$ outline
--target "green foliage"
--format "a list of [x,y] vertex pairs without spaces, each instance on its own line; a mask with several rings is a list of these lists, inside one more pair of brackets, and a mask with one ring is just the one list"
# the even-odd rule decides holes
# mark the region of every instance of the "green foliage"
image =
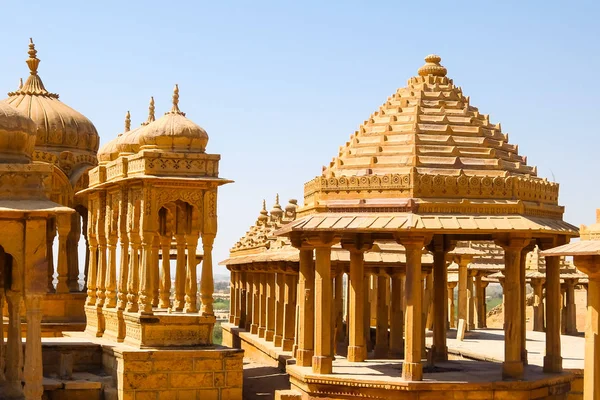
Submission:
[[222,327],[220,322],[216,322],[214,326],[213,333],[213,344],[217,344],[221,346],[223,337],[222,331]]
[[218,310],[229,310],[230,304],[230,300],[228,299],[224,299],[218,298],[214,300],[213,305],[213,309]]

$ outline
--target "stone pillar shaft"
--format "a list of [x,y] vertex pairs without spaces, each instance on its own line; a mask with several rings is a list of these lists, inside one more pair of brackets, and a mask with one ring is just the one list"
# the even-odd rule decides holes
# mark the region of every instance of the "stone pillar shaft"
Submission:
[[284,351],[291,351],[295,342],[296,314],[296,305],[297,301],[296,298],[297,280],[295,275],[287,274],[285,277],[285,287],[284,312],[283,321],[284,319],[282,349]]
[[350,301],[348,313],[349,334],[348,361],[353,362],[360,362],[365,360],[367,355],[366,351],[365,334],[365,300],[364,302],[365,292],[364,255],[364,251],[350,250],[350,270],[348,283],[349,287],[349,301]]
[[422,357],[422,337],[424,333],[422,321],[422,292],[423,290],[421,277],[422,273],[421,268],[421,262],[423,247],[425,244],[425,238],[416,236],[409,236],[399,241],[406,248],[406,272],[405,295],[406,300],[405,325],[405,347],[404,356],[405,358],[402,369],[402,375],[404,380],[411,381],[419,381],[423,379],[423,373],[421,361]]
[[275,322],[273,342],[275,347],[281,347],[283,340],[284,321],[285,309],[285,286],[286,276],[283,272],[278,272],[275,279]]
[[168,308],[172,305],[170,304],[171,284],[170,258],[171,240],[171,235],[165,235],[161,237],[161,253],[162,261],[160,278],[159,291],[160,302],[159,303],[159,307],[164,308]]
[[139,255],[141,246],[137,234],[131,233],[129,238],[130,244],[129,264],[128,285],[128,290],[126,310],[128,312],[137,312],[139,308],[138,303],[139,278],[140,270],[140,262]]
[[454,288],[456,287],[456,283],[451,283],[453,284],[448,283],[447,288],[448,313],[448,328],[456,328],[455,314],[456,312],[454,298]]
[[97,250],[98,248],[96,238],[90,234],[88,241],[89,245],[89,252],[90,256],[88,269],[87,282],[87,293],[86,304],[91,306],[96,304],[96,292],[97,270]]
[[57,220],[58,239],[59,243],[58,250],[57,280],[56,293],[68,293],[69,291],[68,278],[69,280],[68,256],[67,241],[71,226],[71,216],[66,214],[57,216]]
[[446,361],[448,358],[448,352],[446,343],[447,299],[447,282],[446,253],[443,247],[443,243],[438,244],[434,242],[434,250],[433,255],[434,259],[433,276],[433,283],[434,287],[433,294],[433,344],[432,348],[434,361]]
[[468,322],[468,304],[469,300],[468,293],[468,265],[471,259],[460,258],[458,263],[459,267],[458,280],[458,321],[463,320],[467,331],[469,329]]
[[12,397],[18,397],[22,392],[21,384],[23,364],[22,339],[21,334],[20,307],[22,296],[20,292],[7,291],[6,296],[8,305],[9,321],[7,336],[6,353],[5,377],[7,386],[5,395]]
[[332,329],[331,325],[333,296],[332,291],[331,268],[331,249],[328,245],[315,248],[315,295],[314,306],[315,312],[314,347],[314,352],[312,366],[313,372],[319,374],[328,374],[332,373],[333,350],[331,341]]
[[566,333],[569,335],[576,335],[577,331],[576,320],[577,322],[576,313],[575,294],[575,290],[576,280],[565,280],[566,288]]
[[153,295],[152,290],[152,274],[153,244],[155,232],[145,231],[142,236],[142,259],[140,269],[140,282],[138,294],[138,310],[139,314],[152,315],[152,299]]
[[239,320],[236,320],[235,323],[239,328],[246,329],[246,325],[248,317],[247,316],[248,311],[247,306],[247,298],[248,294],[247,289],[247,272],[243,271],[239,271],[240,281],[240,291],[239,314]]
[[275,321],[276,317],[275,308],[275,302],[276,298],[275,289],[275,274],[271,272],[265,274],[266,276],[266,324],[265,339],[268,341],[273,341],[275,330]]
[[311,366],[314,349],[315,295],[314,296],[315,280],[315,272],[312,249],[300,249],[299,276],[297,299],[299,309],[298,314],[299,319],[298,323],[297,350],[296,355],[298,366]]
[[375,358],[387,358],[389,350],[388,331],[388,305],[386,301],[386,287],[389,285],[387,276],[381,273],[377,277],[377,294],[376,329]]
[[335,321],[334,352],[336,348],[338,343],[343,343],[345,334],[344,330],[343,321],[343,305],[344,307],[343,298],[343,271],[339,270],[336,274],[334,280],[334,303],[335,307],[334,316]]
[[[213,271],[212,252],[215,236],[215,234],[202,233],[203,258],[201,276],[200,291],[202,306],[202,315],[209,316],[214,315],[213,306],[213,298],[214,286]],[[194,263],[195,261],[195,254],[194,256]]]
[[402,305],[403,292],[402,287],[403,273],[393,272],[391,280],[391,309],[390,332],[390,358],[400,358],[403,356],[404,346],[404,317]]
[[[187,251],[187,260],[185,296],[185,302],[184,311],[188,313],[194,313],[198,312],[197,297],[198,290],[197,267],[197,263],[196,256],[199,237],[197,234],[186,234],[185,236]],[[204,253],[202,265],[203,274],[206,267],[207,269],[207,255],[210,260],[210,254]],[[212,314],[212,290],[210,293],[210,308]],[[210,273],[212,277],[212,261],[209,260],[211,271]],[[202,297],[202,307],[205,308],[204,297]]]
[[560,328],[560,275],[559,257],[546,257],[546,345],[546,354],[544,357],[544,371],[549,373],[562,372],[562,366]]
[[175,288],[175,294],[173,307],[177,311],[183,311],[185,304],[185,294],[187,277],[186,276],[187,261],[186,256],[186,246],[185,235],[179,234],[175,235],[177,255],[176,256]]
[[40,305],[42,298],[42,294],[27,294],[25,300],[26,304],[27,336],[25,352],[24,372],[23,377],[25,383],[23,393],[26,400],[41,400],[43,392],[42,357],[41,324],[42,314]]

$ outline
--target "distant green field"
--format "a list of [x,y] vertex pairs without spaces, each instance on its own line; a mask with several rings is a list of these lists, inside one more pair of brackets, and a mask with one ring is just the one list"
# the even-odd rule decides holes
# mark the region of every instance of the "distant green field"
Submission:
[[502,299],[500,298],[492,298],[487,301],[487,310],[489,311],[493,308],[502,303]]

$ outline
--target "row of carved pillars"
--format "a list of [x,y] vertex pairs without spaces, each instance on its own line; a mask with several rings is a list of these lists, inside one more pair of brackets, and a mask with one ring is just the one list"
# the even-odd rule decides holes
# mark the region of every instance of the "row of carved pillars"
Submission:
[[[68,216],[63,216],[54,220],[48,220],[46,227],[46,248],[48,264],[48,293],[60,293],[79,292],[79,261],[78,246],[82,231],[81,222],[82,219],[80,214],[76,212]],[[53,244],[57,235],[58,237],[58,254],[56,268],[54,263]],[[87,238],[85,236],[86,246],[86,258],[84,268],[84,274],[87,276],[89,257]],[[84,217],[84,232],[87,232],[87,218]],[[56,288],[53,283],[55,272],[57,276]],[[83,290],[86,290],[85,285]]]
[[296,326],[296,306],[297,274],[271,271],[272,272],[246,271],[231,271],[230,298],[230,311],[229,322],[263,338],[267,341],[272,342],[275,347],[280,347],[284,351],[292,351],[294,343]]
[[[480,275],[467,275],[464,281],[465,290],[461,290],[460,286],[460,282],[447,282],[448,310],[448,328],[457,328],[457,320],[462,318],[466,321],[465,326],[466,330],[481,329],[487,328],[487,318],[486,289],[490,282],[482,281]],[[457,300],[457,306],[455,302],[454,290],[459,285]],[[458,314],[456,311],[458,307]]]
[[[190,313],[198,312],[197,301],[197,266],[199,262],[196,255],[200,235],[196,233],[181,235],[177,234],[149,232],[131,232],[104,236],[89,235],[90,266],[87,282],[87,305],[149,314],[153,314],[153,308],[171,308],[175,311],[182,311]],[[203,315],[213,315],[213,294],[214,288],[212,268],[212,249],[215,235],[202,234],[203,255],[200,291]],[[170,295],[171,289],[170,254],[173,238],[176,244],[175,294],[172,301]],[[117,280],[117,245],[119,245],[120,261]]]
[[0,309],[4,308],[4,298],[6,298],[8,311],[8,325],[6,346],[4,343],[4,322],[0,323],[0,382],[5,382],[0,385],[3,389],[3,395],[7,398],[19,398],[23,395],[26,400],[33,399],[41,399],[43,392],[42,369],[41,332],[41,320],[42,316],[41,307],[42,296],[38,294],[25,294],[25,303],[26,309],[27,339],[25,343],[25,353],[23,359],[23,349],[20,310],[23,294],[19,292],[9,291],[0,291]]

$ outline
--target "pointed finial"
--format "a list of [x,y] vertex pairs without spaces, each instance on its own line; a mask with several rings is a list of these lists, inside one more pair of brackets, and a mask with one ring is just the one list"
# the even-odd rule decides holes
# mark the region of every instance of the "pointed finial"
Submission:
[[419,76],[427,76],[429,75],[445,77],[448,70],[440,64],[441,60],[441,57],[436,55],[431,54],[425,57],[426,64],[419,68],[418,72]]
[[266,201],[267,200],[263,199],[262,206],[262,210],[266,211]]
[[28,51],[29,57],[26,61],[29,67],[31,76],[32,75],[36,75],[37,73],[37,69],[40,62],[40,61],[37,57],[37,52],[35,48],[35,44],[33,42],[32,38],[30,38],[29,49]]
[[150,100],[149,107],[149,112],[147,121],[143,122],[141,125],[145,126],[155,121],[155,105],[153,96],[152,95]]
[[22,89],[23,85],[23,78],[20,78],[19,80],[19,84],[18,88],[19,90]]
[[279,205],[279,195],[277,192],[276,197],[275,204],[278,205]]
[[130,131],[131,123],[131,118],[130,113],[131,112],[127,111],[125,121],[125,132],[129,132]]
[[263,198],[262,208],[259,214],[259,216],[257,220],[258,224],[265,224],[268,219],[268,212],[266,209],[266,202]]
[[179,102],[179,91],[178,84],[176,84],[174,88],[172,99],[172,109],[167,113],[165,114],[176,114],[180,115],[185,116],[185,113],[181,112],[178,106]]

